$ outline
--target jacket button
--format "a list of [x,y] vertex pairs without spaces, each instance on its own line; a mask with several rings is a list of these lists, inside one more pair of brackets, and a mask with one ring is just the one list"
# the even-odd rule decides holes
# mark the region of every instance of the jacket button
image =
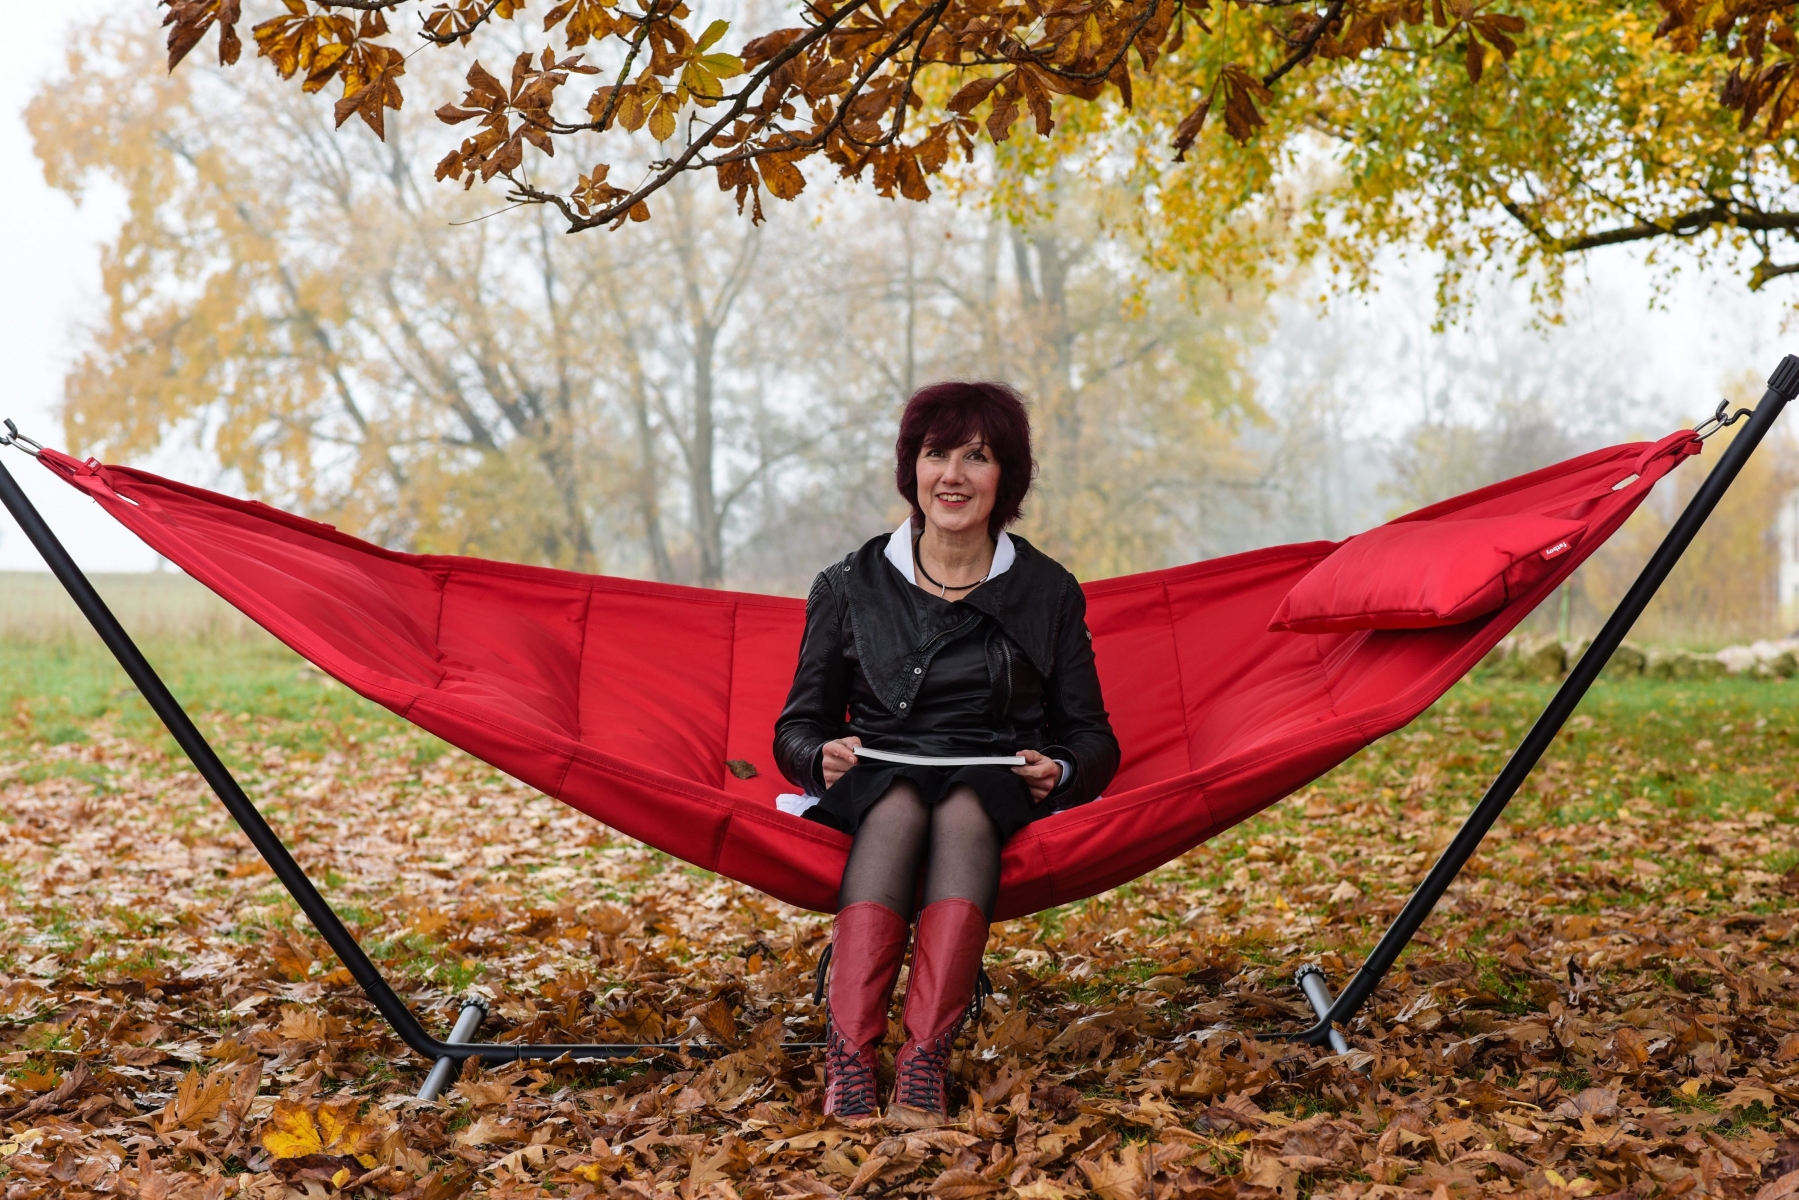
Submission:
[[914,667],[914,674],[922,674],[922,667]]
[[908,707],[907,702],[901,702],[899,706],[900,708],[904,709]]

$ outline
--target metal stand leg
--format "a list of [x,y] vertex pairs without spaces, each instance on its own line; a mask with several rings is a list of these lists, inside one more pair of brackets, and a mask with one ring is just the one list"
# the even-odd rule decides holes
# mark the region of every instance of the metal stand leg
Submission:
[[[469,1042],[488,1013],[488,1005],[479,997],[471,996],[466,999],[453,1029],[446,1040],[454,1045]],[[454,1058],[446,1056],[438,1059],[417,1096],[420,1101],[435,1101],[459,1066]]]
[[[1286,1036],[1315,1045],[1336,1044],[1336,1025],[1346,1024],[1374,991],[1489,831],[1581,700],[1787,404],[1799,394],[1799,358],[1789,354],[1782,359],[1745,428],[1731,442],[1632,585],[1437,862],[1431,868],[1343,992],[1333,1000],[1312,1028]],[[1697,429],[1704,437],[1744,416],[1725,418],[1728,405],[1720,405],[1718,413]],[[1318,1003],[1308,988],[1308,999]]]
[[[0,499],[155,712],[291,896],[395,1033],[415,1052],[438,1063],[476,1058],[493,1063],[530,1060],[639,1058],[664,1053],[694,1053],[698,1048],[688,1043],[550,1044],[445,1042],[431,1036],[381,974],[253,804],[5,467],[0,465]],[[26,454],[34,444],[7,425],[0,446],[16,444]],[[823,1043],[788,1043],[787,1049],[820,1049]]]

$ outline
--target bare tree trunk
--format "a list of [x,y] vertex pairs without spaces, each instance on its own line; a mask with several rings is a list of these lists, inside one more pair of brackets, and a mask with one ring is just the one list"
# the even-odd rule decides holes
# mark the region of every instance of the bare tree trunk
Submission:
[[916,389],[916,331],[918,306],[917,285],[917,248],[915,243],[913,214],[910,209],[902,209],[902,226],[905,267],[905,307],[904,362],[902,380],[902,395],[909,398]]
[[752,228],[743,237],[736,260],[714,289],[707,286],[690,188],[673,189],[671,232],[681,277],[691,360],[689,428],[684,443],[695,546],[698,559],[698,584],[707,587],[721,586],[725,574],[724,521],[729,501],[720,502],[717,492],[716,358],[720,334],[748,278],[756,257],[758,233]]
[[[536,451],[562,506],[562,528],[559,535],[572,549],[572,568],[581,571],[594,571],[597,559],[581,484],[579,456],[576,445],[578,431],[574,409],[566,307],[561,301],[546,221],[538,221],[538,248],[547,317],[550,321],[555,370],[553,418],[541,423]],[[551,562],[559,560],[560,554],[550,557]]]
[[634,372],[633,405],[638,441],[638,477],[636,489],[645,542],[650,556],[654,576],[658,581],[671,582],[674,578],[674,571],[661,521],[660,506],[661,472],[655,432],[650,420],[650,408],[646,382],[640,369]]
[[717,330],[709,321],[696,317],[693,327],[693,391],[692,462],[690,474],[690,491],[699,564],[699,584],[705,587],[716,587],[722,583],[724,569],[721,520],[714,489],[714,462],[716,447],[716,432],[714,418],[714,355],[716,350]]

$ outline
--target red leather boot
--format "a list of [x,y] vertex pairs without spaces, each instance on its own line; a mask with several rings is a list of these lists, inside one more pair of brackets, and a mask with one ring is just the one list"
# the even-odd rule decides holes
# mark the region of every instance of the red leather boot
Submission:
[[[966,899],[950,898],[928,905],[919,916],[909,985],[902,1022],[907,1037],[896,1062],[895,1106],[941,1119],[947,1115],[948,1069],[952,1043],[973,998],[989,929],[987,918],[979,907]],[[895,1113],[904,1120],[909,1114]]]
[[877,1080],[878,1048],[887,1031],[888,1007],[906,947],[910,925],[901,915],[876,902],[861,902],[840,910],[834,921],[827,1001],[825,1113],[846,1117],[870,1117],[878,1114]]

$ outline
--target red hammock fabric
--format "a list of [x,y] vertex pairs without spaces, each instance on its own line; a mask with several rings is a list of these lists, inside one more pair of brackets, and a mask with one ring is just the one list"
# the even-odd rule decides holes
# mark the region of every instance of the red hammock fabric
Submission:
[[[629,836],[803,908],[832,911],[849,840],[835,831],[777,810],[775,796],[790,789],[771,767],[772,727],[793,673],[805,606],[795,599],[681,587],[465,558],[393,553],[300,517],[133,470],[45,451],[41,460],[168,558],[336,679],[414,723]],[[1665,473],[1700,446],[1689,431],[1656,442],[1614,446],[1402,516],[1399,521],[1436,523],[1528,513],[1586,521],[1587,534],[1524,592],[1484,619],[1438,628],[1302,634],[1267,630],[1285,594],[1337,546],[1327,541],[1285,546],[1085,585],[1099,669],[1124,759],[1103,799],[1031,824],[1005,847],[998,920],[1093,895],[1137,877],[1289,794],[1426,709],[1611,535]],[[725,764],[741,758],[760,768],[757,777],[738,780]]]

